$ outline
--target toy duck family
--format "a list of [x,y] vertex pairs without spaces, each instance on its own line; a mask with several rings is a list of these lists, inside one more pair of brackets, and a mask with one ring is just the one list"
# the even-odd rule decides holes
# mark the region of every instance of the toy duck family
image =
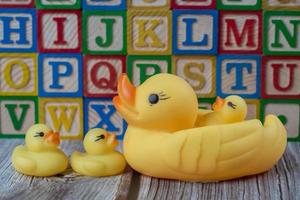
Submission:
[[[86,153],[75,152],[71,155],[70,162],[74,171],[80,174],[90,176],[108,176],[122,173],[127,163],[135,170],[145,175],[161,178],[197,181],[214,181],[231,179],[261,173],[270,169],[280,158],[284,153],[287,143],[287,137],[285,127],[275,115],[268,115],[263,125],[258,119],[245,121],[247,106],[243,99],[233,95],[223,99],[218,97],[213,105],[213,110],[206,110],[198,109],[198,102],[197,97],[192,88],[186,81],[175,75],[162,73],[151,77],[138,87],[134,87],[130,82],[126,74],[120,76],[118,84],[118,96],[114,97],[113,102],[119,113],[124,117],[128,124],[123,143],[124,156],[115,150],[117,143],[114,134],[109,134],[103,129],[92,129],[87,133],[83,142]],[[28,130],[25,140],[26,146],[19,146],[15,148],[12,158],[13,167],[19,172],[34,176],[51,176],[62,172],[67,168],[68,158],[62,151],[58,149],[59,141],[58,133],[51,131],[46,125],[36,124]]]

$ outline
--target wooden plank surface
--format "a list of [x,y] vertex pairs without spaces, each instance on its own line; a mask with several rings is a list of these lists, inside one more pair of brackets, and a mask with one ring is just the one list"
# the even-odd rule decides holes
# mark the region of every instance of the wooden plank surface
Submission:
[[[16,145],[24,143],[23,140],[0,140],[0,199],[3,200],[10,199],[19,200],[30,200],[57,199],[55,200],[64,199],[74,199],[78,200],[85,199],[89,200],[94,199],[105,199],[109,200],[114,199],[126,199],[129,191],[132,174],[132,169],[127,168],[125,173],[122,175],[112,177],[100,178],[95,178],[79,176],[70,169],[64,174],[48,178],[36,178],[22,175],[14,171],[11,165],[10,158],[13,149]],[[75,150],[82,150],[81,141],[64,141],[61,147],[66,154],[70,155]]]

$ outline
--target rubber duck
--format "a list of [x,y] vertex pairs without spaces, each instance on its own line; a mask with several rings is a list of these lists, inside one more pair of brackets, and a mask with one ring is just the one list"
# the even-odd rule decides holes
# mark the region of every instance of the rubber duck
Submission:
[[103,129],[98,128],[94,128],[89,131],[86,135],[83,143],[86,153],[77,152],[77,151],[73,152],[71,156],[71,165],[74,171],[82,175],[99,177],[104,176],[110,176],[119,174],[123,172],[126,166],[126,162],[124,156],[114,149],[119,145],[115,134],[109,134]]
[[198,115],[196,122],[196,127],[206,126],[210,125],[223,124],[234,123],[244,121],[246,117],[247,113],[247,105],[244,99],[236,95],[233,95],[229,96],[224,99],[217,97],[212,107],[213,111],[211,112],[204,113],[203,115]]
[[31,127],[28,130],[25,137],[25,146],[21,145],[15,148],[12,154],[12,164],[16,171],[26,175],[35,176],[40,176],[44,177],[51,176],[61,173],[65,171],[68,165],[68,159],[66,155],[58,148],[60,141],[59,133],[52,131],[47,125],[43,124],[36,124]]
[[118,96],[113,98],[113,103],[120,114],[124,117],[128,124],[123,143],[124,155],[127,162],[133,169],[145,175],[161,178],[197,181],[217,181],[231,179],[261,173],[270,169],[280,158],[284,152],[287,142],[287,137],[285,128],[278,118],[273,115],[266,116],[264,125],[257,119],[235,123],[200,127],[194,127],[198,113],[197,97],[190,85],[181,78],[175,75],[162,73],[149,78],[142,84],[135,88],[130,82],[126,74],[122,74],[118,82]]

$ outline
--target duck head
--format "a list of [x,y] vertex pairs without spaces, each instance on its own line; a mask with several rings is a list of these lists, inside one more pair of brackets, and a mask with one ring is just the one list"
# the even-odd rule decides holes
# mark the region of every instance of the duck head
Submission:
[[118,144],[118,142],[116,139],[116,135],[114,134],[109,134],[103,129],[97,128],[96,128],[89,130],[84,139],[83,145],[87,153],[94,155],[100,155],[114,150]]
[[196,120],[198,107],[197,97],[191,86],[183,79],[177,76],[171,74],[161,73],[151,77],[138,87],[134,87],[129,80],[126,74],[122,74],[118,83],[118,96],[114,97],[113,102],[116,108],[130,125],[142,128],[172,132],[188,128],[192,128]]
[[244,99],[236,95],[233,95],[229,96],[224,99],[217,97],[215,102],[212,107],[214,111],[219,113],[221,117],[227,121],[229,123],[231,122],[242,121],[244,120],[247,114],[247,105]]
[[53,150],[57,149],[60,143],[60,138],[59,133],[52,130],[47,126],[44,124],[36,124],[31,127],[28,130],[25,137],[25,142],[27,147],[32,151],[40,151]]

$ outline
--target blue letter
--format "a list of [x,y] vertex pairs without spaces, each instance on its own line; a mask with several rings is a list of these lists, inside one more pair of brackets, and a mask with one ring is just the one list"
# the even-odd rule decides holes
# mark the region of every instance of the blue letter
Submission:
[[247,87],[243,85],[243,70],[245,67],[248,73],[252,73],[252,65],[249,63],[228,63],[226,67],[226,71],[229,75],[233,68],[237,69],[236,70],[235,76],[236,78],[236,82],[235,86],[232,86],[231,89],[234,90],[246,90],[247,88]]
[[[62,77],[70,76],[71,75],[73,70],[72,69],[72,65],[68,62],[49,62],[53,69],[52,78],[53,80],[52,85],[49,86],[50,88],[55,89],[63,89],[63,85],[60,85],[59,82],[59,78]],[[66,67],[66,69],[64,73],[60,72],[59,68],[61,65]]]
[[0,42],[0,43],[9,45],[10,44],[14,44],[14,42],[11,38],[12,33],[18,34],[19,38],[20,39],[16,41],[16,44],[22,45],[27,44],[29,44],[29,42],[26,38],[26,24],[29,19],[28,17],[15,17],[15,19],[17,22],[18,20],[19,28],[11,28],[10,26],[12,22],[14,19],[13,17],[0,17],[0,20],[2,20],[3,26],[3,38]]
[[206,33],[203,37],[202,41],[194,42],[193,39],[193,29],[192,27],[195,22],[197,22],[197,20],[192,18],[186,18],[182,21],[186,23],[186,39],[183,43],[183,45],[188,46],[204,46],[208,45],[208,36]]
[[[108,106],[102,105],[92,105],[91,108],[95,110],[100,117],[101,119],[97,125],[93,128],[104,128],[108,131],[114,132],[118,132],[119,130],[119,128],[115,127],[115,126],[110,120],[110,118],[116,111],[115,107],[112,105],[106,105]],[[107,109],[108,109],[108,112],[105,112],[103,111]],[[106,126],[106,127],[104,126],[105,124]]]

